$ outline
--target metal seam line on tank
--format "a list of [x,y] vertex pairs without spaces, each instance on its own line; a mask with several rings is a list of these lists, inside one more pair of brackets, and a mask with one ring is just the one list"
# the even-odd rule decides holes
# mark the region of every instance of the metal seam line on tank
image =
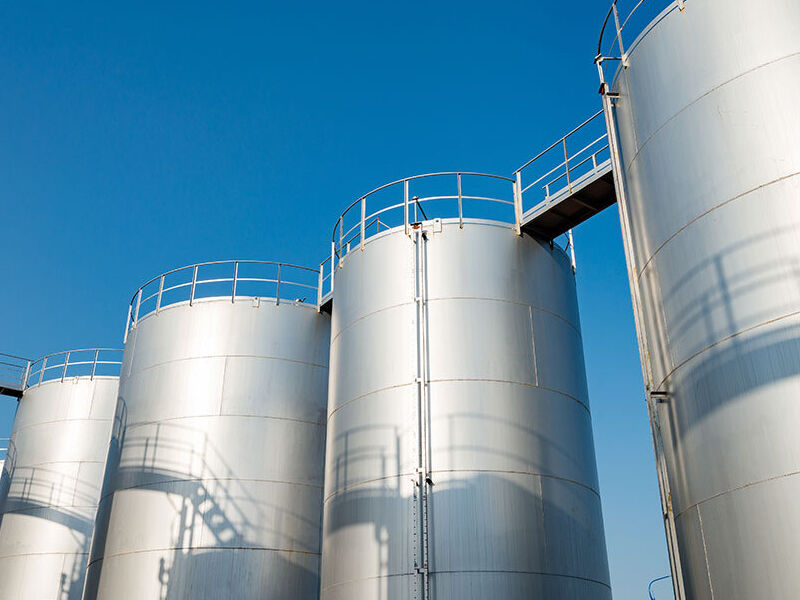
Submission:
[[608,583],[590,578],[577,575],[539,571],[513,570],[491,569],[482,570],[472,569],[462,569],[455,571],[445,570],[436,572],[436,574],[451,574],[474,573],[502,573],[511,574],[532,575],[573,579],[579,580],[600,585],[610,589],[610,585]]
[[693,218],[668,237],[663,243],[656,248],[641,268],[639,275],[640,281],[643,276],[645,271],[659,252],[675,238],[688,228],[713,212],[735,201],[778,183],[780,183],[800,175],[800,171],[782,176],[741,193],[729,199],[725,200]]
[[[16,436],[18,433],[34,427],[38,427],[42,425],[52,425],[57,423],[59,424],[69,422],[82,422],[80,423],[93,422],[100,423],[113,421],[113,419],[93,419],[76,417],[78,418],[68,418],[37,422],[17,428],[12,431],[12,435]],[[57,461],[60,462],[74,462],[72,461]]]
[[[528,472],[516,470],[492,469],[464,469],[442,470],[436,469],[430,471],[430,474],[441,473],[457,473],[461,472],[472,473],[501,473],[517,475],[523,475],[542,479],[556,480],[576,485],[600,497],[599,491],[586,484],[567,478],[544,473]],[[374,483],[396,479],[403,479],[417,475],[416,471],[410,471],[363,480],[342,486],[334,490],[328,495],[324,497],[323,502],[326,503],[339,494],[346,492]]]
[[196,483],[233,482],[268,483],[291,486],[305,487],[313,489],[323,490],[324,486],[301,482],[269,479],[247,478],[238,477],[232,478],[212,478],[201,476],[194,476],[190,477],[177,477],[128,486],[116,485],[113,491],[101,497],[101,501],[114,495],[115,491],[143,489],[161,486],[165,484],[182,483]]
[[533,360],[534,376],[535,383],[538,388],[540,381],[539,380],[537,359],[535,338],[533,318],[533,307],[529,305],[529,318],[531,338],[532,360]]
[[273,552],[311,556],[321,556],[322,553],[299,550],[257,546],[236,546],[182,545],[171,546],[156,548],[149,548],[145,550],[134,550],[109,554],[105,554],[100,558],[88,564],[95,565],[107,559],[124,556],[179,550],[217,550],[221,551],[240,550],[248,550],[266,552]]
[[702,519],[699,508],[697,510],[698,521],[703,547],[703,551],[706,570],[706,579],[707,579],[712,600],[714,599],[714,594],[709,562],[708,557],[708,553],[704,529],[702,523]]
[[[577,403],[583,407],[587,412],[591,412],[589,406],[581,400],[565,392],[547,387],[526,382],[488,378],[467,378],[462,377],[458,378],[430,379],[429,384],[441,383],[476,382],[493,383],[515,385],[539,389],[549,393],[553,393],[564,397]],[[348,405],[378,393],[410,386],[416,385],[415,381],[408,381],[403,383],[395,384],[366,392],[346,401],[341,403],[327,415],[329,419],[337,412]]]
[[[473,573],[498,573],[528,575],[574,579],[596,584],[610,589],[610,585],[605,582],[575,575],[567,575],[558,573],[554,573],[535,571],[509,570],[461,570],[457,571],[437,571],[431,575],[448,574]],[[378,575],[365,576],[354,579],[345,580],[322,587],[323,590],[328,590],[343,586],[362,582],[401,577],[407,577],[415,575],[414,571],[405,572],[389,573]]]
[[[271,360],[293,363],[328,370],[329,366],[321,364],[283,357],[246,354],[224,354],[220,355],[202,355],[173,359],[155,363],[145,367],[138,367],[136,371],[136,375],[163,365],[178,363],[201,359],[226,358],[251,358]],[[130,379],[133,377],[130,373],[121,379],[126,380]]]
[[667,119],[642,142],[637,148],[625,168],[629,171],[630,167],[637,158],[642,150],[657,134],[682,113],[692,106],[721,88],[729,84],[766,67],[772,66],[782,61],[800,56],[800,52],[795,52],[766,62],[740,73],[734,77],[718,84],[685,105]]
[[800,315],[800,311],[795,311],[757,324],[747,328],[738,331],[732,334],[720,339],[715,342],[696,352],[684,360],[667,373],[657,387],[656,391],[663,391],[661,389],[667,381],[670,378],[680,369],[688,363],[713,348],[731,340],[741,335],[748,333],[765,326]]
[[698,508],[704,504],[726,495],[731,494],[753,487],[763,484],[774,482],[783,479],[793,477],[800,475],[800,471],[795,471],[774,476],[757,481],[741,485],[715,494],[684,508],[680,513],[676,513],[676,518],[682,516],[694,508]]
[[[564,322],[576,332],[581,337],[581,333],[580,328],[562,315],[551,311],[547,309],[526,303],[502,298],[484,297],[460,296],[449,296],[438,298],[427,298],[428,303],[453,300],[477,300],[510,304],[531,308],[536,311],[550,315]],[[372,316],[382,312],[414,305],[414,302],[405,302],[387,306],[363,315],[358,318],[339,328],[335,336],[331,337],[331,344],[333,344],[340,334],[349,329],[356,324]]]
[[310,425],[318,427],[325,427],[327,423],[321,423],[317,421],[312,421],[287,417],[271,416],[246,414],[226,413],[223,414],[211,413],[205,414],[197,414],[173,417],[167,417],[149,421],[138,421],[128,424],[125,429],[129,431],[136,428],[164,423],[171,423],[177,421],[190,420],[198,418],[217,418],[224,417],[273,420],[282,421],[287,421]]

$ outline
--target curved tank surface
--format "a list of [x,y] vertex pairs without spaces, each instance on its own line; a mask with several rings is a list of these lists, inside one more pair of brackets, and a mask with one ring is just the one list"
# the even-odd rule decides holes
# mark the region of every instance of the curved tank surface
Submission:
[[88,350],[52,355],[33,363],[28,380],[18,406],[2,477],[2,512],[0,516],[0,597],[4,600],[40,600],[44,598],[56,598],[60,600],[80,600],[103,477],[117,394],[119,379],[107,373],[118,373],[121,352]]
[[627,220],[631,231],[633,273],[639,289],[653,391],[659,394],[658,410],[686,597],[692,600],[796,597],[800,588],[800,503],[800,437],[796,434],[800,413],[800,105],[800,3],[786,0],[686,0],[684,7],[669,6],[628,49],[627,68],[619,69],[611,89],[619,93],[615,111],[628,204]]
[[[170,274],[155,279],[156,297],[148,304],[152,282],[135,296],[125,350],[115,428],[87,578],[85,598],[161,600],[218,598],[293,600],[310,600],[318,597],[322,490],[329,351],[330,317],[299,296],[287,274],[288,266],[274,275],[244,274],[245,267],[270,264],[238,262],[189,267],[190,287],[170,279]],[[170,288],[183,290],[190,300],[168,295]],[[315,298],[318,271],[309,272]]]
[[529,598],[607,600],[611,597],[573,271],[564,251],[514,233],[513,227],[500,222],[450,219],[427,221],[378,233],[348,252],[335,272],[323,537],[322,600],[406,600],[410,598],[513,599]]

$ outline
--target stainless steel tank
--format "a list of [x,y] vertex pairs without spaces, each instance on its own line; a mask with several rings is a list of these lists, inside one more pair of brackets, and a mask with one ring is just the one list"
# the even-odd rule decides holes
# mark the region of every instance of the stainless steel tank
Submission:
[[240,261],[191,266],[157,277],[134,296],[126,342],[115,428],[87,579],[85,598],[162,600],[214,598],[309,600],[318,598],[322,485],[327,391],[330,316],[317,310],[318,272],[283,264]]
[[2,476],[0,527],[0,599],[7,600],[79,600],[82,594],[86,567],[101,487],[116,401],[121,352],[92,349],[51,355],[32,363],[25,388],[18,406]]
[[671,507],[686,598],[693,600],[717,599],[794,598],[800,594],[800,437],[797,433],[800,411],[800,179],[800,2],[785,0],[688,0],[670,5],[633,43],[624,44],[626,66],[619,69],[610,89],[620,96],[612,101],[624,181],[623,224],[630,229],[629,263],[641,305],[643,355],[661,431]]
[[[335,271],[323,530],[322,600],[503,599],[611,599],[574,279],[568,257],[559,249],[516,234],[505,222],[468,219],[428,220],[354,238]],[[334,246],[335,256],[344,254],[348,245],[347,231]],[[373,218],[361,209],[366,225]]]

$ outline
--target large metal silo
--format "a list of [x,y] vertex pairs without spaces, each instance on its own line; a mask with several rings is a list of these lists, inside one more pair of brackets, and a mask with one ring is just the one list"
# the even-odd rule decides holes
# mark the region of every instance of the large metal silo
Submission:
[[630,44],[623,30],[622,61],[605,98],[612,131],[619,140],[618,157],[625,185],[618,188],[647,381],[660,456],[668,532],[673,541],[674,570],[684,585],[677,594],[691,600],[717,599],[794,598],[800,593],[800,503],[800,438],[796,432],[800,417],[800,83],[800,2],[785,0],[688,0],[670,5]]
[[196,265],[167,273],[146,284],[132,300],[109,464],[87,578],[85,599],[239,599],[310,600],[318,598],[322,487],[328,371],[330,316],[317,310],[318,271],[276,263],[241,261]]
[[[598,600],[611,598],[574,278],[569,258],[561,249],[516,233],[512,224],[512,181],[496,177],[494,192],[478,175],[438,174],[430,180],[446,180],[449,191],[437,190],[425,176],[384,187],[395,197],[384,203],[369,195],[354,205],[337,226],[334,236],[334,291],[323,538],[322,600],[525,599],[533,598]],[[490,201],[505,221],[470,219],[485,203]],[[424,198],[410,197],[409,186],[429,194]],[[459,214],[439,221],[434,214]]]
[[17,410],[3,471],[0,516],[0,598],[4,600],[80,600],[103,477],[118,388],[121,350],[78,350],[52,355],[31,363]]

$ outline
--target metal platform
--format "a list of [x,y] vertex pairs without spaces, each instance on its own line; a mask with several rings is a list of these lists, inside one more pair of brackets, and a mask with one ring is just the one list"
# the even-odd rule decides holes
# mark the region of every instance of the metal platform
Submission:
[[[603,210],[616,203],[616,194],[603,111],[601,110],[527,162],[514,173],[520,193],[523,210],[520,226],[521,231],[550,242]],[[532,182],[523,187],[523,176],[527,179],[533,178]],[[579,147],[577,151],[570,150]]]
[[616,203],[616,196],[612,169],[610,160],[606,160],[594,170],[582,176],[569,187],[563,189],[523,214],[521,228],[525,232],[540,238],[551,240],[565,233],[603,210]]
[[27,375],[31,362],[27,359],[13,355],[0,353],[0,395],[10,396],[18,399],[21,398],[24,388]]

